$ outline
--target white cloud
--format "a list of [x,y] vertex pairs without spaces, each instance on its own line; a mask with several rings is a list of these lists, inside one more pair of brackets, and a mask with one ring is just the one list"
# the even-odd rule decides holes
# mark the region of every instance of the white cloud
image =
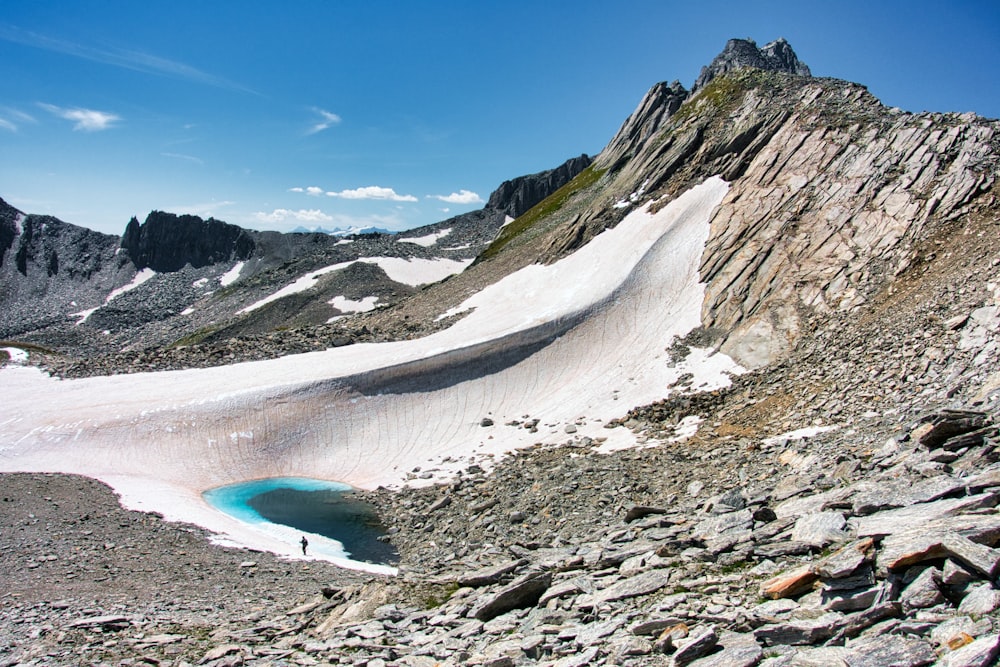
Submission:
[[454,192],[449,195],[429,195],[429,198],[437,199],[444,202],[454,204],[471,204],[484,203],[484,201],[477,193],[463,189],[456,193]]
[[312,110],[319,115],[321,119],[317,122],[313,124],[307,132],[307,134],[314,134],[325,130],[334,125],[340,124],[341,120],[340,116],[317,107],[312,107]]
[[79,108],[64,108],[49,104],[39,103],[40,107],[58,117],[74,122],[73,130],[92,131],[101,131],[109,128],[122,119],[116,114],[94,110]]
[[13,132],[16,132],[18,128],[15,124],[1,117],[0,118],[0,128]]
[[197,157],[183,154],[173,153],[168,153],[164,152],[166,153],[161,153],[161,156],[184,161],[192,162],[201,165],[205,164],[203,160]]
[[394,189],[377,186],[367,186],[351,190],[343,190],[339,192],[327,192],[327,196],[356,200],[370,199],[379,200],[386,200],[400,202],[415,202],[419,200],[413,195],[401,195],[396,193]]
[[288,209],[275,209],[271,213],[261,212],[255,213],[256,219],[262,222],[269,223],[279,223],[290,219],[294,221],[305,222],[331,222],[333,217],[324,213],[318,209],[314,209],[308,210],[302,209],[295,211]]
[[302,187],[293,187],[288,190],[291,192],[300,193],[304,193],[308,195],[317,197],[324,194],[324,189],[320,187],[316,186],[309,186],[304,188]]

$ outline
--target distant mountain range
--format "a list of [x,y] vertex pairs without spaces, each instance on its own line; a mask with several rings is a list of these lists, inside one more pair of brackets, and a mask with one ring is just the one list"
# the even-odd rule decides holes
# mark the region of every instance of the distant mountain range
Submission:
[[329,229],[320,226],[310,227],[298,226],[289,233],[318,233],[336,236],[347,236],[367,234],[392,234],[396,232],[387,229],[373,226],[368,226],[360,227],[354,226],[345,228],[337,227]]

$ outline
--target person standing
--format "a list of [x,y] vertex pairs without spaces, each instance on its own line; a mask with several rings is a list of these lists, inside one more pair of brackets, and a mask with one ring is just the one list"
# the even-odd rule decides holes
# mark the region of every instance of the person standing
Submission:
[[301,546],[302,550],[303,556],[307,555],[307,552],[308,542],[307,538],[303,535],[300,541]]

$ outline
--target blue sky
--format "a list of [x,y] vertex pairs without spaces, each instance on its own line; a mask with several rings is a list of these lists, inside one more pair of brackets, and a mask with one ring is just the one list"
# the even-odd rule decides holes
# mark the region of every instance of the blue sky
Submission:
[[678,79],[687,87],[731,37],[751,37],[761,45],[783,35],[814,74],[862,82],[886,104],[912,111],[969,111],[1000,118],[1000,93],[995,72],[1000,59],[1000,2],[790,2],[552,1],[460,2],[366,1],[254,2],[3,0],[0,11],[0,197],[20,208],[118,235],[133,214],[141,220],[153,209],[210,216],[257,229],[370,225],[403,230],[478,208],[502,180],[554,167],[573,155],[598,153],[653,83]]

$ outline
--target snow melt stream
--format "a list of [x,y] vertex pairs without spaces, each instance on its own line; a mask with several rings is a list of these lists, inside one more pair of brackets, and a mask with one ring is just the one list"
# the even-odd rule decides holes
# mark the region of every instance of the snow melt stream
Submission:
[[[712,212],[727,191],[727,183],[715,176],[653,213],[642,206],[572,255],[550,266],[528,266],[478,293],[457,309],[467,314],[449,328],[419,340],[353,346],[225,367],[69,380],[53,379],[30,367],[0,370],[6,415],[0,419],[0,470],[81,473],[110,483],[127,506],[202,525],[229,542],[300,558],[295,540],[261,532],[208,506],[201,497],[203,490],[237,482],[270,477],[310,477],[338,481],[362,488],[402,484],[415,466],[438,473],[535,443],[566,441],[566,425],[573,424],[579,436],[609,437],[609,447],[635,444],[631,430],[602,428],[606,421],[622,416],[629,408],[663,398],[681,374],[693,373],[695,388],[724,387],[738,367],[725,355],[696,349],[683,361],[672,365],[665,350],[674,338],[698,326],[704,293],[698,271]],[[539,433],[505,423],[528,417],[539,418]],[[496,426],[481,427],[483,417],[490,417]]]

